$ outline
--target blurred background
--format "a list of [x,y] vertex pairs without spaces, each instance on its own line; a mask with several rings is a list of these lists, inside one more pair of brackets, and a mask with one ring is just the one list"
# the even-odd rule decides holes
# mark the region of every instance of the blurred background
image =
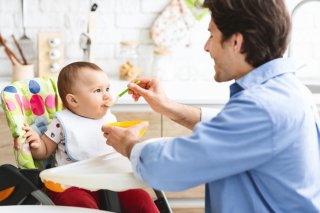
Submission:
[[[167,19],[160,15],[168,9],[168,4],[175,2],[171,0],[159,0],[155,1],[145,0],[43,0],[0,0],[0,32],[8,45],[17,53],[11,36],[14,35],[18,41],[25,35],[33,42],[24,51],[29,62],[35,64],[35,74],[39,76],[39,70],[44,71],[43,64],[38,60],[48,60],[40,55],[44,48],[40,45],[41,33],[52,35],[58,33],[62,52],[59,56],[63,59],[52,70],[59,70],[62,66],[71,62],[85,59],[85,38],[83,34],[88,35],[88,27],[93,25],[91,34],[93,41],[91,48],[91,61],[96,63],[100,66],[111,76],[119,78],[119,68],[123,55],[121,41],[137,42],[136,49],[141,74],[148,75],[153,74],[155,67],[154,62],[159,55],[155,50],[162,38],[153,38],[149,35],[153,31],[162,30],[155,22],[165,23],[169,26],[176,24],[176,20]],[[173,43],[164,54],[160,53],[162,59],[160,63],[165,64],[167,70],[171,70],[169,74],[161,76],[164,80],[212,80],[212,63],[210,57],[202,50],[208,35],[207,28],[210,16],[207,12],[200,18],[188,14],[177,18],[183,18],[186,25],[182,27],[182,34],[178,39],[169,31],[165,33],[165,37],[171,37]],[[292,43],[287,54],[295,59],[299,71],[296,75],[307,81],[320,80],[320,41],[318,37],[320,33],[320,2],[316,0],[287,0],[286,2],[293,19]],[[3,48],[0,44],[0,79],[11,79],[12,65]],[[93,4],[97,4],[96,11],[91,11]],[[91,19],[92,12],[95,17]]]

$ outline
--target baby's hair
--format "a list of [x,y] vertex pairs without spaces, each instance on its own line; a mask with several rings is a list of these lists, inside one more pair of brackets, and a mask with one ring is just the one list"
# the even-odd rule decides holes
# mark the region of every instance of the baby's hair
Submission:
[[74,92],[72,87],[79,81],[77,81],[81,72],[84,68],[88,68],[92,70],[99,71],[103,71],[100,67],[93,63],[80,61],[79,62],[75,62],[67,65],[63,67],[59,74],[58,79],[58,92],[64,106],[68,108],[68,104],[66,99],[66,95]]

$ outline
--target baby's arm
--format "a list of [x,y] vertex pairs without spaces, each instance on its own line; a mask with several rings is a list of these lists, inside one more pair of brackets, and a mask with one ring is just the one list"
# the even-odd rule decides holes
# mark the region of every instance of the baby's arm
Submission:
[[31,152],[34,159],[41,160],[43,160],[49,158],[54,151],[56,150],[57,146],[58,145],[44,134],[40,137],[31,127],[26,124],[25,124],[23,128],[26,132],[24,136],[26,139],[26,143],[29,143]]

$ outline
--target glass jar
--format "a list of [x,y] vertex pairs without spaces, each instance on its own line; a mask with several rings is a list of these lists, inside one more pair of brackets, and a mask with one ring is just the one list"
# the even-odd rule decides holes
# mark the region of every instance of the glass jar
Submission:
[[137,41],[123,41],[119,44],[121,44],[120,56],[119,75],[120,79],[125,80],[132,80],[140,76],[141,72],[139,64],[139,57],[138,53],[137,48],[139,44]]
[[156,47],[154,50],[154,54],[152,66],[151,74],[161,80],[172,80],[173,78],[173,66],[171,58],[171,55],[168,49],[161,47]]

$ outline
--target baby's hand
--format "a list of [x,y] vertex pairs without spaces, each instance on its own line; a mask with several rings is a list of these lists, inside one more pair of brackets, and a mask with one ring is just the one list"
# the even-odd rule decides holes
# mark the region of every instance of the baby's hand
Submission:
[[41,141],[39,136],[31,127],[26,124],[24,124],[24,127],[22,129],[26,131],[25,135],[22,137],[26,138],[26,143],[29,143],[30,147],[34,149],[38,149],[40,146],[42,142]]

